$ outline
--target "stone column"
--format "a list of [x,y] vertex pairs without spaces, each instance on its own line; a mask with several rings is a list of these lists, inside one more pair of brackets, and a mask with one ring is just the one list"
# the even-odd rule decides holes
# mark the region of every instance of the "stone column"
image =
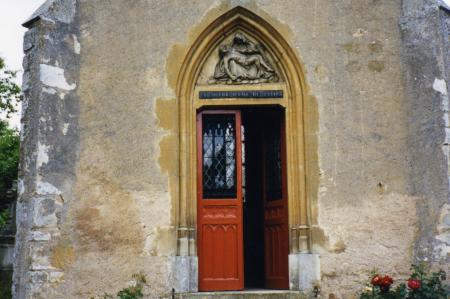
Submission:
[[437,0],[409,0],[403,2],[403,15],[400,22],[400,26],[402,33],[409,111],[409,140],[410,146],[409,157],[411,168],[411,193],[424,199],[418,203],[419,227],[415,249],[415,260],[420,261],[427,261],[437,265],[449,265],[450,241],[450,224],[448,220],[450,213],[449,171],[450,167],[450,132],[448,87],[449,81],[449,27],[449,9],[444,3]]
[[30,298],[60,298],[57,290],[58,284],[64,280],[64,274],[61,256],[70,255],[70,249],[63,244],[63,225],[66,207],[72,196],[71,189],[78,146],[78,99],[76,95],[80,49],[78,30],[76,23],[76,2],[72,1],[47,1],[33,18],[24,25],[29,28],[24,37],[24,59],[23,92],[24,98],[22,106],[21,152],[19,172],[17,212],[17,229],[15,251],[13,286],[13,295],[15,299]]

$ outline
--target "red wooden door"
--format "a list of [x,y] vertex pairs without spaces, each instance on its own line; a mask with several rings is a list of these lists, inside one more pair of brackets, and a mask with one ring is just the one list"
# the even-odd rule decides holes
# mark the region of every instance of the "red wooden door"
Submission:
[[200,112],[197,117],[197,162],[198,222],[197,227],[199,267],[199,291],[240,290],[244,288],[243,265],[243,235],[242,212],[241,127],[241,111],[221,110]]
[[289,283],[288,259],[289,247],[288,224],[288,212],[286,180],[286,165],[284,120],[277,114],[273,114],[266,117],[266,125],[264,129],[263,148],[263,187],[264,209],[264,228],[265,262],[265,284],[266,288],[275,289],[289,289]]

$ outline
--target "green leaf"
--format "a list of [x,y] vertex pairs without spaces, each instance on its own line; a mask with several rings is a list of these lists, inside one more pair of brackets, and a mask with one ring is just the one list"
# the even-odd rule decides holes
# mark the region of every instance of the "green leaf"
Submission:
[[21,93],[21,89],[14,81],[17,75],[17,72],[6,69],[6,67],[3,59],[0,57],[0,112],[6,113],[6,117],[10,118],[13,113],[17,112],[17,107],[22,98]]
[[20,141],[18,131],[8,128],[8,124],[4,121],[0,121],[0,205],[4,205],[9,203],[10,199],[7,198],[7,191],[12,187],[13,183],[17,178],[18,173],[19,151],[19,145]]

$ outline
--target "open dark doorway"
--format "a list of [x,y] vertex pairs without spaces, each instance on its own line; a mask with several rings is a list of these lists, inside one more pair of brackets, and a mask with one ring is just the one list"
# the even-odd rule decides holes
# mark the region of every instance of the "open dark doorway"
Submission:
[[[243,209],[243,224],[245,288],[276,288],[280,289],[288,288],[287,271],[287,244],[279,244],[276,249],[271,248],[273,243],[288,243],[287,228],[287,209],[285,214],[286,232],[284,224],[278,225],[281,229],[270,227],[267,222],[267,217],[272,199],[285,198],[282,193],[285,193],[285,180],[283,166],[284,137],[280,136],[284,133],[284,110],[280,107],[274,106],[262,107],[242,107],[242,147],[243,157],[242,161]],[[277,279],[283,276],[283,284],[272,284],[271,277]],[[274,251],[282,252],[280,260],[280,254],[273,254]],[[274,235],[276,240],[270,240]]]

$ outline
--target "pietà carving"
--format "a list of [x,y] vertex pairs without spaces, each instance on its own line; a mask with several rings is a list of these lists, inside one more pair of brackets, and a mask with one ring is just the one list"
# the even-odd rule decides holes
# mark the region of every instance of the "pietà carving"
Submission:
[[241,33],[236,33],[229,44],[223,44],[219,46],[219,61],[216,65],[214,74],[207,83],[212,84],[251,84],[273,82],[278,82],[279,78],[275,70],[267,58],[262,44],[256,44],[251,41]]

